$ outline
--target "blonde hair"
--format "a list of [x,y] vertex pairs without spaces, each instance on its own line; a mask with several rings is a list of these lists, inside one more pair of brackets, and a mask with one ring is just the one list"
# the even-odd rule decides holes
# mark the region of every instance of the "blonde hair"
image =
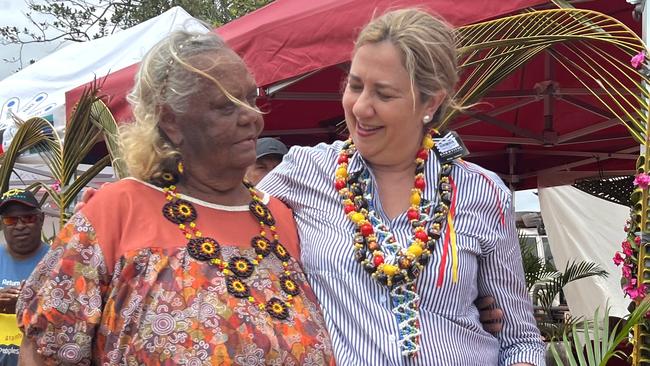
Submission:
[[419,98],[423,102],[440,91],[444,91],[446,95],[437,112],[432,122],[436,122],[445,112],[448,107],[457,108],[453,98],[455,86],[458,81],[458,72],[455,34],[452,27],[443,20],[419,9],[412,8],[391,11],[373,20],[362,29],[355,43],[355,51],[363,45],[388,41],[392,43],[400,52],[403,58],[403,64],[409,75],[411,86],[411,92],[415,100],[415,89],[420,92]]
[[164,172],[175,169],[176,162],[180,159],[180,152],[161,132],[158,125],[164,105],[169,107],[174,114],[186,112],[189,100],[204,86],[200,81],[206,79],[216,85],[227,98],[238,106],[258,112],[257,108],[232,96],[218,80],[205,72],[218,65],[219,58],[213,60],[214,64],[202,70],[190,65],[189,58],[202,54],[232,51],[216,33],[200,33],[177,30],[158,42],[145,56],[135,77],[135,86],[127,98],[132,107],[135,122],[120,125],[120,143],[121,157],[124,161],[131,176],[147,181],[157,181]]

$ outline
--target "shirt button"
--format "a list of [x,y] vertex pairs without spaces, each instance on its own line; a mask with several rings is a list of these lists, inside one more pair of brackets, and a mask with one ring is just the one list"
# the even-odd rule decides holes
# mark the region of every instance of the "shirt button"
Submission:
[[386,303],[387,299],[388,298],[384,295],[382,295],[380,296],[380,300],[382,303]]
[[396,339],[397,338],[393,335],[389,335],[388,339],[389,339],[390,342],[394,342]]

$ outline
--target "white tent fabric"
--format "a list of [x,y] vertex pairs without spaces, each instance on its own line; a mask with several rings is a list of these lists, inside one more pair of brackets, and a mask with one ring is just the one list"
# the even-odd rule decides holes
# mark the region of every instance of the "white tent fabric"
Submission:
[[598,263],[610,274],[607,278],[586,278],[571,283],[565,287],[566,300],[572,315],[592,318],[596,308],[605,309],[606,304],[611,307],[610,315],[622,317],[627,314],[628,297],[624,299],[620,284],[621,271],[613,263],[612,259],[615,252],[621,250],[620,243],[625,239],[624,226],[629,214],[629,208],[600,199],[571,186],[564,185],[538,189],[541,211],[552,253],[557,268],[561,270],[572,260],[586,260]]
[[139,62],[149,49],[172,30],[184,27],[193,30],[206,32],[210,30],[197,22],[188,22],[193,17],[180,7],[174,7],[163,14],[130,28],[106,37],[82,43],[72,43],[14,74],[0,81],[0,131],[13,124],[10,111],[22,118],[37,116],[50,117],[56,127],[65,126],[65,92],[90,81]]

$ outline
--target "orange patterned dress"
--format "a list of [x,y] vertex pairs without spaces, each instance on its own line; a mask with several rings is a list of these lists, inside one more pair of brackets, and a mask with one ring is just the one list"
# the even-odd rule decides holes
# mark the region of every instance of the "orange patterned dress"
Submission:
[[[245,299],[236,298],[227,291],[224,276],[216,266],[196,260],[186,252],[186,239],[176,225],[166,220],[161,212],[166,198],[160,189],[132,179],[127,179],[102,188],[88,204],[61,230],[50,251],[37,267],[22,291],[17,310],[20,326],[50,364],[143,365],[334,365],[330,342],[317,301],[298,262],[291,258],[289,266],[302,292],[294,299],[287,320],[278,320]],[[219,206],[184,196],[198,210],[196,224],[204,234],[220,243],[223,260],[235,255],[254,258],[255,253],[250,243],[251,238],[259,234],[260,227],[246,206],[234,207]],[[281,294],[278,278],[283,268],[279,259],[270,255],[260,262],[247,282],[254,298],[264,301]],[[275,217],[280,240],[294,258],[299,258],[298,238],[291,211],[277,199],[265,197],[265,202]]]

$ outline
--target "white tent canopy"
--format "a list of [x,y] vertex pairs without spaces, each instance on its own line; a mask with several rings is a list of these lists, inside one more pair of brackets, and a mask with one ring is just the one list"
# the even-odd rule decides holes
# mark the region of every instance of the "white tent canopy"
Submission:
[[192,18],[182,7],[174,7],[163,14],[130,28],[102,38],[86,42],[72,43],[14,74],[0,81],[0,131],[12,125],[11,112],[22,118],[37,116],[49,117],[53,120],[55,127],[65,126],[65,93],[78,86],[139,62],[150,48],[172,30],[184,27],[197,31],[210,31],[198,22],[190,22]]

